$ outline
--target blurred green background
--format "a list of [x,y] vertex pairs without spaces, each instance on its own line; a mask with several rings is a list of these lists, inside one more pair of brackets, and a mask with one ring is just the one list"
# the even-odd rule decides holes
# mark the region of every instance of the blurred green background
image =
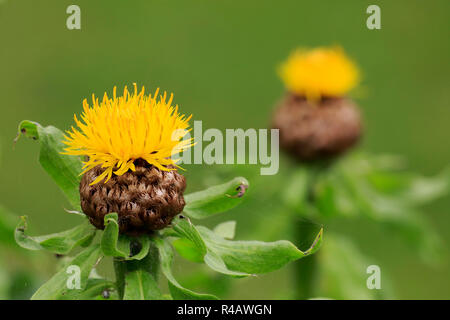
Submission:
[[[275,72],[276,67],[297,46],[341,45],[360,65],[364,79],[355,96],[364,114],[366,133],[360,148],[373,153],[392,153],[405,156],[414,171],[432,175],[449,164],[450,112],[449,104],[450,2],[446,0],[352,1],[249,0],[243,1],[65,1],[2,0],[0,4],[0,106],[0,203],[18,215],[29,214],[32,234],[55,232],[72,226],[80,219],[63,211],[68,205],[61,192],[37,163],[39,144],[24,140],[12,147],[18,124],[23,118],[68,130],[73,120],[73,114],[81,111],[81,101],[94,93],[101,97],[106,90],[109,94],[115,84],[120,89],[135,82],[151,91],[157,87],[175,93],[175,101],[184,113],[193,113],[194,120],[203,120],[203,128],[267,128],[274,103],[285,91]],[[362,251],[375,259],[389,274],[398,298],[450,298],[449,250],[445,250],[444,264],[436,267],[425,265],[402,243],[362,220],[340,229],[352,236]],[[254,299],[282,298],[290,282],[289,267],[277,272],[256,278],[237,280],[230,297]],[[261,215],[276,214],[279,204],[275,199],[250,197],[247,203],[216,221],[234,219],[238,221],[237,238],[245,238]],[[240,174],[254,177],[260,168],[243,166],[220,168],[186,164],[189,192]],[[450,242],[449,215],[450,200],[447,196],[424,209],[448,248]],[[81,30],[67,30],[66,25],[66,9],[72,3],[81,7]],[[366,9],[371,3],[381,6],[382,30],[368,30]],[[256,189],[272,188],[277,177],[258,177]],[[4,258],[2,269],[14,269],[17,258],[13,252],[10,258]],[[43,277],[51,273],[52,269],[41,266]],[[191,266],[180,265],[178,273]]]

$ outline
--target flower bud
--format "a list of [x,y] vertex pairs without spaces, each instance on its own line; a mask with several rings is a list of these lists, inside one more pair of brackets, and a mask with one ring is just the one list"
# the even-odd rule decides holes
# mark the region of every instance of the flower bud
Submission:
[[130,235],[139,235],[161,229],[169,225],[173,218],[182,211],[185,205],[183,194],[186,186],[185,177],[175,170],[165,171],[161,170],[139,158],[135,163],[135,171],[130,170],[119,176],[114,174],[106,183],[90,184],[105,171],[99,166],[95,167],[84,174],[80,184],[80,190],[81,206],[84,213],[89,216],[90,222],[98,229],[104,229],[104,215],[114,212],[118,214],[119,232]]
[[304,161],[308,161],[332,157],[342,153],[354,145],[359,140],[362,130],[361,117],[358,109],[350,99],[346,98],[336,97],[328,98],[324,97],[317,101],[312,101],[300,96],[294,94],[288,93],[279,104],[274,113],[272,123],[272,127],[280,130],[280,146],[298,159]]

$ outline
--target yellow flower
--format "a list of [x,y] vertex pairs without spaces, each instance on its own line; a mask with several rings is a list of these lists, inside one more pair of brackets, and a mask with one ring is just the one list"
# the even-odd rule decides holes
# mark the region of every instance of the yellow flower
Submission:
[[173,94],[166,102],[166,92],[157,99],[159,88],[153,96],[144,94],[144,87],[138,94],[136,84],[134,84],[134,93],[129,93],[126,86],[122,97],[116,97],[116,87],[114,87],[112,100],[105,94],[101,102],[92,95],[92,107],[90,107],[86,99],[82,102],[84,111],[81,115],[82,122],[74,115],[78,129],[73,128],[64,136],[66,145],[65,154],[83,156],[87,156],[88,160],[84,164],[82,174],[99,165],[105,168],[104,172],[94,180],[91,184],[97,183],[106,177],[105,183],[110,179],[113,173],[120,176],[129,170],[135,171],[134,160],[141,158],[163,171],[174,170],[166,167],[177,163],[170,157],[192,146],[192,139],[181,140],[188,131],[190,116],[188,118],[178,113],[178,106],[172,107]]
[[342,96],[357,85],[359,81],[359,71],[356,65],[347,57],[342,49],[338,47],[332,48],[317,48],[312,50],[298,49],[292,53],[285,63],[281,67],[279,71],[282,79],[287,89],[291,92],[299,95],[303,95],[310,99],[318,99],[323,96]]

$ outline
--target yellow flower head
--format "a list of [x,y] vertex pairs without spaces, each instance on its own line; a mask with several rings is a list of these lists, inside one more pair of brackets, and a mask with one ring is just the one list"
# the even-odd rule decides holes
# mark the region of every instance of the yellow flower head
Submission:
[[88,160],[84,164],[82,174],[98,165],[106,170],[91,183],[97,183],[106,177],[105,183],[111,178],[112,174],[122,175],[130,169],[135,171],[134,160],[141,158],[163,171],[174,170],[166,167],[175,163],[171,156],[180,152],[192,146],[192,139],[181,140],[188,131],[190,116],[186,118],[178,113],[178,106],[172,106],[173,95],[166,101],[166,92],[158,98],[158,89],[153,96],[144,94],[144,88],[138,93],[136,85],[134,83],[134,93],[130,93],[125,86],[123,96],[116,98],[116,88],[114,87],[112,99],[105,94],[101,102],[92,95],[92,107],[90,107],[86,99],[82,102],[84,111],[81,115],[82,122],[74,115],[75,122],[79,128],[73,128],[64,135],[66,147],[65,154],[87,156]]
[[357,85],[359,81],[359,71],[356,65],[347,57],[342,49],[338,47],[332,48],[318,48],[311,50],[298,49],[292,53],[285,63],[280,68],[280,75],[287,89],[291,92],[299,95],[303,95],[310,99],[318,99],[323,96],[342,96]]

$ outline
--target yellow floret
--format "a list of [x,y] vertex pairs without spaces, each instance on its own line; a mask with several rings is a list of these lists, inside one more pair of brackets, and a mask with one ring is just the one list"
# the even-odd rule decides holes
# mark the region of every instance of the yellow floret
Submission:
[[112,174],[121,175],[130,170],[135,171],[134,160],[141,158],[163,171],[171,170],[167,166],[176,164],[170,157],[192,146],[192,139],[181,140],[187,133],[191,116],[187,117],[178,113],[178,106],[172,106],[173,94],[166,102],[167,96],[165,92],[158,99],[158,89],[153,96],[144,94],[144,87],[138,94],[136,84],[134,84],[134,93],[129,93],[126,86],[122,97],[116,97],[116,88],[113,89],[113,98],[108,98],[106,92],[101,102],[93,95],[91,108],[85,98],[83,102],[83,111],[80,122],[75,114],[74,118],[78,128],[72,127],[65,137],[64,143],[68,146],[65,150],[66,154],[89,157],[84,165],[82,174],[98,165],[106,169],[92,184],[98,183],[106,177],[105,183],[111,178]]
[[343,96],[358,84],[359,80],[359,71],[356,65],[347,57],[342,49],[337,46],[332,48],[317,48],[312,50],[298,49],[291,54],[285,63],[282,64],[279,71],[286,88],[292,93],[305,96],[309,99],[318,99],[324,96]]

